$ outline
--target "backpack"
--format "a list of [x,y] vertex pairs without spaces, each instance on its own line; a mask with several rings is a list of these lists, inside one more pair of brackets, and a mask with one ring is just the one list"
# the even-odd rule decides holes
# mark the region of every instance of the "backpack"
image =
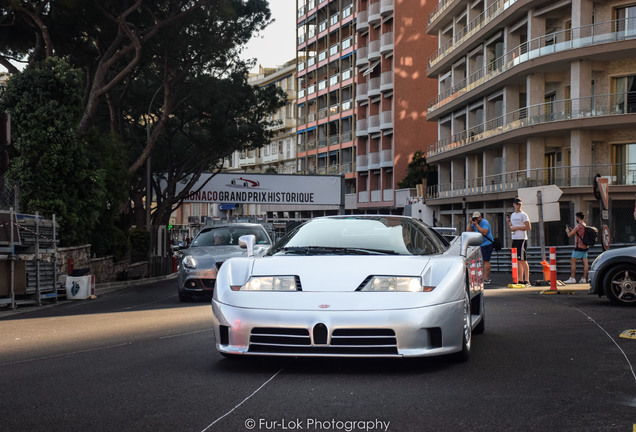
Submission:
[[581,239],[581,240],[586,246],[590,247],[594,246],[595,243],[597,239],[598,233],[598,232],[597,228],[590,226],[585,226],[584,235],[582,236],[578,235]]
[[499,251],[502,249],[502,246],[500,238],[498,237],[491,238],[487,237],[487,239],[492,241],[493,247],[494,250],[498,252]]

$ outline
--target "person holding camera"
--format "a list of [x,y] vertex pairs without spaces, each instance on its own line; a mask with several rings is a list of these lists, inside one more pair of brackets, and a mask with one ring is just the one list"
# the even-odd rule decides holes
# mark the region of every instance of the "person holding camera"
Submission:
[[486,219],[484,219],[479,211],[475,211],[472,215],[469,230],[479,232],[483,238],[481,245],[481,249],[484,265],[484,284],[491,284],[490,271],[490,261],[493,248],[493,237],[490,224]]
[[577,282],[575,277],[577,260],[581,259],[583,266],[583,276],[579,283],[587,283],[588,271],[589,267],[588,262],[588,251],[589,247],[583,241],[583,236],[585,233],[586,224],[584,220],[585,215],[581,212],[575,213],[577,225],[572,229],[568,224],[566,227],[566,234],[570,237],[575,236],[575,247],[571,257],[571,277],[564,282],[567,284],[573,284]]

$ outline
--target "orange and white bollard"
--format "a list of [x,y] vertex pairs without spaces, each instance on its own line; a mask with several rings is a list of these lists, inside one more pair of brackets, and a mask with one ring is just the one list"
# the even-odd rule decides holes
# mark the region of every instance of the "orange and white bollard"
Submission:
[[556,248],[554,247],[550,247],[550,290],[555,291],[557,290],[557,283],[556,278],[557,280],[556,271]]
[[512,248],[511,250],[512,262],[512,274],[513,284],[517,284],[518,282],[518,269],[517,256],[517,252],[516,248]]

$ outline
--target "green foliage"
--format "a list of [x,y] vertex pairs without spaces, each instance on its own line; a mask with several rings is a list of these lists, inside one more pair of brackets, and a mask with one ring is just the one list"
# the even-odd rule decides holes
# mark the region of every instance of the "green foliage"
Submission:
[[143,228],[134,228],[130,230],[129,236],[131,247],[131,263],[146,261],[148,258],[148,252],[150,239],[150,235],[149,231]]
[[430,165],[427,164],[426,159],[422,151],[416,151],[413,156],[412,160],[408,163],[407,173],[404,179],[398,183],[398,188],[415,188],[417,184],[421,184],[424,179],[428,180],[430,175],[434,173]]
[[59,234],[61,246],[91,243],[91,233],[106,205],[116,204],[109,197],[108,188],[115,181],[108,174],[112,173],[102,163],[105,153],[113,154],[112,146],[104,145],[93,146],[91,141],[99,141],[99,135],[90,134],[80,139],[76,133],[76,126],[82,111],[82,90],[84,85],[81,72],[71,68],[62,60],[52,57],[34,67],[30,67],[10,79],[0,101],[0,109],[10,112],[12,121],[13,158],[6,176],[20,184],[21,212],[33,214],[37,211],[48,218],[55,214],[60,227]]

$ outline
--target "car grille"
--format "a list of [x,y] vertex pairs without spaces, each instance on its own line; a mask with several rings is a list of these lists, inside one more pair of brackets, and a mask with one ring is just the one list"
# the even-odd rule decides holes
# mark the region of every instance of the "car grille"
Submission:
[[254,328],[250,334],[249,353],[312,354],[339,355],[397,355],[397,341],[394,330],[388,329],[334,329],[331,335],[331,341],[327,337],[328,331],[324,324],[317,324],[312,330],[295,328]]

